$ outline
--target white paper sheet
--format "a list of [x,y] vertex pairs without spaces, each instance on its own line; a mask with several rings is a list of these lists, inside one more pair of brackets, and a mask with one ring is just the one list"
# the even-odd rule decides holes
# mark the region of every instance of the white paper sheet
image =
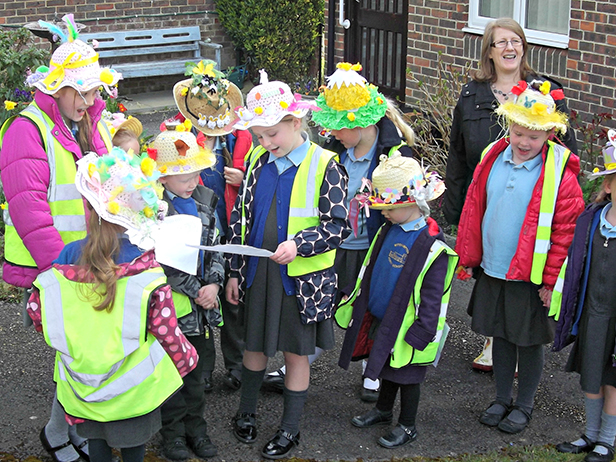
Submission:
[[195,248],[201,242],[202,224],[200,218],[194,216],[181,214],[165,217],[158,230],[153,235],[155,243],[155,253],[157,261],[162,264],[169,266],[190,274],[196,275],[198,264],[199,249]]
[[190,247],[195,247],[200,249],[214,252],[218,252],[236,254],[244,255],[249,256],[266,257],[270,257],[274,253],[268,250],[245,245],[229,244],[220,245],[212,246],[206,246],[186,244]]

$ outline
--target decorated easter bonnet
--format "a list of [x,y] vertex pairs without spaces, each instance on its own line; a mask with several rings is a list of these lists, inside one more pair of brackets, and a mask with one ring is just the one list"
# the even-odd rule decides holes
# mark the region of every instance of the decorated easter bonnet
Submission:
[[215,69],[216,62],[209,60],[203,60],[196,65],[192,63],[188,63],[186,73],[190,78],[179,82],[175,85],[173,91],[176,104],[184,117],[192,122],[193,126],[208,136],[216,136],[228,134],[233,130],[232,123],[235,119],[234,109],[243,104],[242,94],[238,87],[224,77],[223,73]]
[[608,175],[616,172],[616,131],[612,130],[609,130],[607,136],[607,143],[602,152],[603,154],[604,170],[600,170],[598,167],[594,169],[592,174],[588,177],[591,179],[594,179],[599,177]]
[[82,93],[101,86],[105,88],[106,92],[114,97],[117,93],[115,86],[123,75],[110,68],[100,67],[98,55],[91,46],[78,39],[78,31],[72,14],[67,14],[62,19],[66,25],[66,32],[55,25],[39,20],[39,25],[46,28],[59,37],[62,44],[56,49],[52,55],[49,66],[40,66],[27,80],[28,84],[51,96],[61,89],[68,86]]
[[167,204],[161,200],[163,188],[157,181],[160,176],[154,161],[145,154],[140,156],[129,153],[115,146],[108,154],[100,157],[95,153],[89,153],[77,162],[76,187],[103,220],[126,228],[131,242],[145,249],[150,248],[146,243],[147,239],[163,218],[167,210]]
[[534,80],[529,84],[524,81],[519,81],[517,85],[512,88],[512,92],[516,96],[515,101],[506,102],[496,109],[496,113],[508,121],[532,130],[547,131],[554,129],[562,133],[567,131],[567,114],[557,111],[555,101],[565,98],[562,89],[551,90],[551,85],[549,81]]
[[[155,139],[151,147],[147,149],[148,155],[156,161],[158,169],[162,176],[184,174],[198,172],[214,165],[216,161],[215,156],[212,151],[199,145],[194,134],[190,132],[190,129],[186,130],[186,125],[178,122],[176,125],[167,125],[167,130],[159,134]],[[189,125],[190,120],[186,119]]]
[[428,172],[413,158],[401,156],[399,152],[395,152],[389,157],[381,155],[379,164],[372,173],[371,192],[368,198],[368,207],[375,209],[391,209],[416,204],[426,216],[430,213],[427,202],[435,199],[441,196],[445,189],[444,182],[436,172]]
[[102,118],[106,124],[112,136],[121,131],[128,131],[133,133],[138,138],[140,137],[143,131],[143,125],[138,119],[132,116],[127,116],[123,113],[120,112],[116,113],[111,113],[107,111],[103,111]]
[[307,114],[310,109],[317,110],[319,109],[312,104],[301,100],[301,95],[293,93],[287,84],[279,81],[275,81],[269,82],[267,73],[262,68],[260,71],[260,84],[254,87],[248,94],[246,98],[246,106],[234,109],[239,119],[235,123],[234,128],[242,130],[246,130],[254,126],[269,127],[273,126],[280,122],[285,116],[291,115],[297,118],[302,118]]
[[327,86],[317,98],[316,103],[321,110],[312,114],[312,121],[330,130],[351,129],[358,127],[367,127],[375,124],[384,117],[387,109],[387,104],[384,96],[379,92],[377,87],[366,82],[368,81],[357,72],[362,70],[362,66],[358,63],[353,65],[349,63],[337,63],[337,70],[330,76],[326,78]]

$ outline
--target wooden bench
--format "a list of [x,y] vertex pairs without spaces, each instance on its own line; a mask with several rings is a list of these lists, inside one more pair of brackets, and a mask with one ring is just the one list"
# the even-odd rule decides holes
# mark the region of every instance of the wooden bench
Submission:
[[[103,63],[122,73],[124,78],[146,77],[167,75],[184,74],[186,62],[197,62],[204,58],[201,53],[201,46],[214,49],[218,69],[221,69],[221,55],[222,45],[205,40],[201,40],[201,32],[198,26],[150,30],[140,30],[88,33],[80,34],[79,39],[90,43],[94,40],[98,41],[97,51]],[[126,62],[127,58],[142,58],[152,54],[150,58],[135,62]],[[191,57],[179,58],[180,54],[186,56],[190,53]]]

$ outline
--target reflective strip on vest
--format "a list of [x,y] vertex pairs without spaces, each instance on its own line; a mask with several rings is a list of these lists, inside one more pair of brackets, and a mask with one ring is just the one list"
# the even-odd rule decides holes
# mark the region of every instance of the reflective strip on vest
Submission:
[[[70,364],[74,361],[70,354],[67,342],[63,316],[61,287],[53,270],[42,273],[38,279],[41,285],[46,292],[46,296],[55,303],[46,303],[46,329],[51,347],[58,351],[61,360],[71,378],[77,382],[97,388],[120,368],[124,360],[119,361],[110,367],[109,373],[101,374],[87,374],[79,373],[71,369]],[[122,340],[123,348],[127,355],[139,348],[141,329],[139,306],[141,302],[143,288],[161,277],[160,273],[150,272],[143,272],[127,279],[126,288],[124,294],[124,316],[122,326]],[[134,377],[128,377],[126,373],[121,379],[125,378],[134,386]],[[112,383],[121,381],[117,380]]]
[[[320,222],[318,206],[321,185],[324,179],[326,168],[331,159],[336,157],[335,153],[323,149],[312,142],[305,158],[299,166],[292,187],[290,204],[287,239],[292,239],[299,231],[314,226],[318,226]],[[297,256],[292,262],[287,265],[287,272],[290,277],[298,276],[327,269],[333,266],[335,259],[335,250],[331,250],[324,253],[310,257]],[[259,158],[267,152],[261,145],[251,152],[250,163],[246,172],[246,180],[252,174],[254,167]],[[241,243],[245,244],[246,222],[245,196],[246,192],[244,188],[241,198]]]
[[548,316],[553,316],[555,321],[559,320],[561,311],[563,290],[566,270],[568,265],[568,256],[564,261],[560,271],[552,293],[551,302],[549,311]]
[[531,282],[538,285],[542,284],[544,268],[547,260],[547,253],[549,252],[553,218],[560,185],[570,154],[569,150],[560,145],[548,141],[549,147],[545,163],[544,181],[542,191],[539,216],[530,277]]

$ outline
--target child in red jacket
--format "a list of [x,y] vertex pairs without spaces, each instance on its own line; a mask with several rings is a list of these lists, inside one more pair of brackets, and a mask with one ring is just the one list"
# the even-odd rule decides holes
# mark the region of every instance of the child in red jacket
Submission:
[[[566,148],[549,140],[554,131],[566,132],[566,115],[556,111],[554,100],[563,97],[561,90],[550,92],[550,82],[534,80],[530,85],[522,81],[511,90],[517,95],[516,101],[501,105],[496,111],[509,126],[509,135],[488,146],[473,176],[461,218],[456,247],[464,273],[477,276],[468,311],[472,318],[472,329],[479,334],[494,337],[493,354],[496,398],[481,415],[480,422],[488,426],[496,426],[506,433],[518,433],[528,425],[544,363],[544,345],[553,341],[553,333],[548,321],[547,305],[555,282],[573,236],[576,219],[585,206],[578,181],[579,159]],[[518,367],[518,395],[513,406],[512,391],[517,361]]]

